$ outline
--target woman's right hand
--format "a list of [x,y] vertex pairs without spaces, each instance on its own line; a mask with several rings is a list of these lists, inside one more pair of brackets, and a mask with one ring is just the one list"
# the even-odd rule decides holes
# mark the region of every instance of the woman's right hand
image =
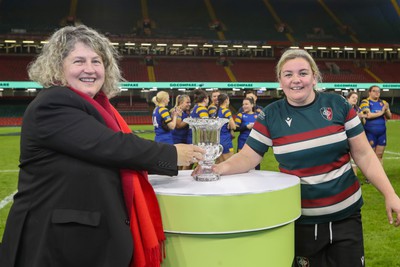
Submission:
[[176,147],[177,153],[178,162],[177,163],[178,166],[188,166],[193,163],[197,162],[204,159],[203,158],[205,153],[205,150],[197,146],[190,144],[175,144],[174,146]]

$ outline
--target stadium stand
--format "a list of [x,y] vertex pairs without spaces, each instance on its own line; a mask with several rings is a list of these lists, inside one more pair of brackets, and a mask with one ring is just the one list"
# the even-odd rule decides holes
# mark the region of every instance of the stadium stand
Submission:
[[259,82],[272,81],[276,81],[275,68],[276,60],[270,59],[244,59],[236,58],[231,60],[232,62],[231,69],[235,76],[238,81],[249,82]]
[[[282,0],[224,0],[214,1],[192,0],[149,1],[131,0],[95,1],[67,1],[57,2],[46,0],[28,1],[0,0],[0,81],[28,81],[26,66],[41,49],[41,45],[6,44],[5,39],[32,40],[38,43],[57,28],[67,24],[83,23],[105,33],[117,46],[123,56],[120,63],[124,78],[128,81],[145,82],[275,82],[275,64],[282,51],[290,46],[311,47],[310,51],[316,59],[323,76],[323,82],[337,82],[398,83],[400,67],[400,17],[392,1],[364,0],[310,0],[304,1]],[[152,104],[135,92],[135,96],[128,99],[124,96],[118,97],[113,102],[130,123],[151,123]],[[8,92],[0,95],[0,125],[20,123],[21,112],[28,102],[17,103],[7,98]],[[213,44],[213,48],[206,49],[202,48],[172,47],[173,42],[187,43],[192,42],[200,44]],[[251,44],[273,46],[269,49],[259,52],[247,48]],[[398,94],[392,100],[392,110],[400,112],[400,105]],[[342,51],[318,50],[318,46],[339,46]],[[261,96],[258,100],[265,105],[272,101],[270,96]],[[232,98],[232,106],[241,105],[241,98],[236,96]],[[384,44],[390,44],[393,50],[389,52],[383,51]],[[168,43],[168,48],[156,47],[159,42]],[[356,47],[367,47],[367,52],[359,52]],[[147,48],[140,45],[144,41],[153,44]],[[125,42],[137,43],[132,47],[123,46]],[[244,46],[238,50],[230,49],[236,44]],[[372,52],[371,47],[380,46],[380,51]],[[219,44],[228,44],[229,49],[219,48]],[[342,50],[348,46],[354,47],[354,51]],[[147,61],[150,56],[152,63]]]
[[29,80],[26,69],[28,64],[32,60],[32,56],[10,55],[1,55],[0,58],[0,81],[27,81]]
[[221,65],[218,65],[216,58],[168,58],[165,57],[161,58],[155,58],[154,69],[157,82],[158,81],[168,82],[177,81],[200,82],[210,82],[214,81],[225,82],[229,82],[229,79]]

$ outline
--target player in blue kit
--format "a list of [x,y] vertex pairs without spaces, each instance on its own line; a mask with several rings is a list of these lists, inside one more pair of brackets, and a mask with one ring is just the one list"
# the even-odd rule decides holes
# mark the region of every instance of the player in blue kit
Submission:
[[374,150],[382,165],[383,165],[383,156],[385,148],[387,144],[386,125],[386,120],[391,118],[392,115],[389,108],[389,104],[384,100],[380,99],[380,88],[375,85],[369,88],[369,96],[367,99],[363,99],[360,105],[361,112],[365,114],[365,123],[364,127],[368,140],[370,144]]
[[[254,111],[255,109],[255,104],[254,99],[250,97],[247,97],[243,100],[241,110],[242,108],[242,112],[240,112],[236,115],[235,120],[236,127],[235,131],[239,131],[240,133],[238,137],[237,148],[238,152],[242,149],[244,145],[257,118],[258,113]],[[260,170],[260,164],[255,167],[256,170]]]
[[157,95],[153,97],[152,102],[156,105],[153,111],[152,118],[155,134],[155,141],[164,143],[173,144],[173,140],[171,130],[175,129],[177,116],[175,112],[171,114],[168,109],[167,106],[169,102],[169,94],[164,91],[159,91]]
[[235,121],[236,127],[236,131],[239,131],[240,133],[238,137],[238,151],[240,151],[243,147],[257,118],[257,114],[254,110],[254,106],[255,104],[253,99],[251,98],[245,98],[242,103],[242,109],[243,111],[238,113],[236,116]]
[[230,101],[228,95],[222,92],[218,97],[217,112],[217,117],[222,118],[229,119],[227,123],[223,125],[220,131],[220,143],[223,147],[223,151],[220,157],[215,162],[221,162],[226,160],[234,154],[231,131],[234,131],[236,127],[232,114],[229,108]]
[[176,98],[176,103],[174,108],[170,110],[170,113],[177,112],[177,118],[176,125],[175,129],[171,131],[173,139],[174,144],[183,143],[188,144],[192,144],[191,140],[188,140],[189,130],[190,132],[189,125],[185,122],[183,121],[184,119],[189,117],[190,115],[191,100],[189,96],[185,94],[181,94],[183,95],[178,95]]

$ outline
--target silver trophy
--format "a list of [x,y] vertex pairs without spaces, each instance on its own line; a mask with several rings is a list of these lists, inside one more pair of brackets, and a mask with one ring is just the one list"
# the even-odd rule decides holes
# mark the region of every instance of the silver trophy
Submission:
[[212,171],[212,167],[214,164],[216,159],[222,154],[223,148],[220,142],[220,130],[224,124],[228,123],[229,120],[224,118],[187,118],[183,120],[189,125],[192,130],[192,143],[204,149],[206,152],[202,161],[199,161],[200,169],[198,174],[193,178],[197,181],[215,181],[220,179],[220,176]]

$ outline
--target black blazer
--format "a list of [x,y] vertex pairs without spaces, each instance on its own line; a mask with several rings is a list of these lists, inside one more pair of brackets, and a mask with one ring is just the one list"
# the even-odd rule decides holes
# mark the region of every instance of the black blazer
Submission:
[[107,127],[99,112],[86,101],[68,88],[60,87],[43,89],[28,107],[25,113],[21,133],[21,147],[18,192],[15,196],[13,205],[9,214],[0,251],[0,266],[59,267],[65,266],[100,267],[104,266],[115,267],[128,266],[132,256],[133,244],[129,228],[129,222],[123,198],[119,170],[125,168],[140,170],[147,170],[151,173],[170,175],[177,175],[177,153],[174,146],[143,139],[131,134],[116,133]]

